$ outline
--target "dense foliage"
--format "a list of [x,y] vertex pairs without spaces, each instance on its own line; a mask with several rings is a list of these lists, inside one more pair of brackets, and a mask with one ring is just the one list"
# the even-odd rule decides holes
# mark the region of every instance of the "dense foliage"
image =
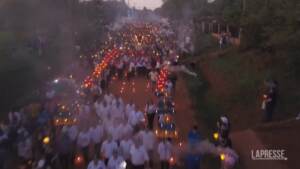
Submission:
[[[227,97],[224,96],[219,100],[214,101],[213,104],[223,104],[219,106],[221,112],[235,111],[240,107],[244,109],[246,115],[249,110],[249,115],[253,116],[253,112],[260,112],[260,89],[263,88],[264,80],[272,78],[278,80],[280,90],[279,103],[277,111],[277,115],[284,118],[288,118],[298,113],[300,104],[297,102],[300,98],[299,86],[300,82],[300,70],[299,66],[300,62],[300,0],[216,0],[210,4],[207,0],[165,0],[165,4],[157,11],[165,16],[175,20],[181,19],[195,21],[199,18],[203,18],[207,21],[225,22],[227,24],[237,27],[242,28],[241,40],[241,44],[237,49],[233,47],[223,51],[218,51],[216,43],[214,54],[219,56],[211,60],[207,57],[207,65],[220,77],[228,80],[228,86],[232,89]],[[207,47],[202,42],[209,39],[197,28],[194,33],[198,40],[195,45],[195,48]],[[211,53],[205,51],[197,54],[204,58]],[[213,97],[205,100],[209,103],[212,99],[218,99],[218,97]],[[189,10],[189,16],[185,15],[187,10]],[[199,103],[202,108],[204,103]],[[212,89],[206,89],[213,93]],[[244,126],[249,127],[250,123]],[[200,94],[196,97],[201,98]],[[256,125],[256,122],[251,123]],[[232,117],[235,117],[233,113]]]

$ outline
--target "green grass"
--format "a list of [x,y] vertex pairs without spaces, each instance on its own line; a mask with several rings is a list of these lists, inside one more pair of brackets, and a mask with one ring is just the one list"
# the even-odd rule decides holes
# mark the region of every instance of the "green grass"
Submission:
[[217,107],[219,107],[216,103],[216,99],[212,97],[208,97],[207,93],[209,86],[209,85],[205,80],[201,74],[200,72],[197,72],[200,77],[196,78],[189,76],[185,76],[185,78],[189,92],[195,107],[196,111],[195,117],[199,124],[200,123],[204,125],[200,125],[205,128],[201,130],[202,134],[208,136],[212,135],[211,134],[214,130],[216,126],[216,121],[219,115],[220,109]]

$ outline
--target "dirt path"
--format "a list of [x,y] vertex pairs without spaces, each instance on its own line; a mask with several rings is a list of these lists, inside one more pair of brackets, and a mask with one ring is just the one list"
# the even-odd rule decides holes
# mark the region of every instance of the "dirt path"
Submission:
[[[148,87],[148,81],[143,77],[136,77],[131,82],[120,80],[116,80],[112,81],[109,87],[111,92],[115,95],[121,96],[126,103],[132,102],[136,104],[136,106],[139,110],[143,111],[147,101],[151,99],[155,101],[157,97],[154,94],[152,90]],[[176,95],[174,100],[175,102],[175,107],[176,113],[174,118],[177,130],[179,134],[179,138],[174,142],[180,142],[185,140],[188,133],[192,125],[196,124],[194,117],[194,112],[192,108],[192,103],[189,96],[184,80],[181,78],[179,78],[176,88]],[[154,158],[154,168],[159,168],[158,158],[157,160],[158,155],[156,154]],[[123,92],[121,93],[122,86],[124,86]]]
[[190,97],[188,92],[187,87],[183,78],[179,76],[179,78],[176,85],[175,106],[176,111],[175,118],[175,119],[179,133],[180,139],[184,140],[186,137],[189,131],[194,124],[196,124],[196,121],[194,117],[195,113],[195,112],[193,109],[192,101]]
[[241,163],[242,163],[243,169],[288,169],[287,165],[283,163],[281,162],[283,161],[265,160],[253,160],[251,157],[251,151],[259,150],[263,150],[267,148],[267,146],[263,144],[260,139],[254,131],[249,129],[244,131],[236,132],[231,135],[231,137],[234,143],[234,148],[238,153],[239,154]]
[[[120,95],[124,100],[124,101],[128,103],[132,101],[136,104],[137,108],[143,111],[147,101],[151,99],[155,101],[156,97],[151,89],[147,88],[148,82],[144,77],[136,77],[131,82],[116,80],[112,81],[110,86],[110,90],[116,95]],[[176,114],[175,115],[175,121],[179,135],[179,139],[182,140],[187,136],[188,132],[192,126],[197,123],[194,118],[194,112],[192,107],[192,103],[189,96],[184,80],[181,78],[179,78],[176,88],[175,103]],[[123,85],[124,87],[123,93],[120,92],[122,87]]]
[[[153,93],[150,88],[147,88],[148,82],[146,78],[140,77],[136,77],[130,81],[124,80],[114,80],[111,82],[109,87],[111,92],[122,97],[125,102],[128,103],[132,101],[136,106],[138,110],[144,111],[145,106],[148,100],[152,99],[154,100],[156,99]],[[123,92],[121,92],[122,86],[123,88]]]

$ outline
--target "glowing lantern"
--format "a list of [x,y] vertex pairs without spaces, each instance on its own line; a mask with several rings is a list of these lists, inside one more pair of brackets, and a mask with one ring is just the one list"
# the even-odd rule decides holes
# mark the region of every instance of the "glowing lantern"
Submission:
[[223,154],[220,154],[220,158],[223,162],[225,159],[225,154],[221,153]]
[[219,136],[220,135],[216,132],[214,133],[213,134],[213,138],[216,140],[218,140]]
[[84,163],[84,159],[82,155],[81,154],[77,154],[79,155],[76,155],[74,161],[75,165],[79,166],[83,164]]
[[50,142],[50,137],[47,136],[43,138],[43,143],[45,144],[49,144]]
[[175,163],[175,161],[174,157],[171,157],[169,160],[170,165],[174,165]]
[[171,121],[170,120],[169,116],[167,116],[166,119],[167,122]]
[[263,96],[264,99],[267,99],[268,97],[265,93]]

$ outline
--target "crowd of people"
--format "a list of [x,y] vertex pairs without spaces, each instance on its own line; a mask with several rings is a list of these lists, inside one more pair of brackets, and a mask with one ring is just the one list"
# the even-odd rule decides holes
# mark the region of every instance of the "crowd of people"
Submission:
[[[145,114],[137,109],[133,103],[125,104],[121,98],[116,97],[111,94],[105,94],[92,104],[83,106],[78,115],[79,123],[70,126],[56,127],[52,125],[53,118],[50,113],[44,110],[43,114],[43,118],[48,116],[48,120],[44,121],[37,117],[35,121],[22,112],[13,112],[9,113],[9,122],[7,125],[1,124],[1,150],[6,152],[11,151],[15,149],[23,166],[33,166],[33,168],[72,168],[76,163],[76,158],[82,158],[82,163],[87,162],[87,169],[97,169],[101,168],[116,169],[126,166],[133,168],[144,168],[144,165],[153,165],[153,157],[154,153],[158,153],[164,167],[171,155],[172,147],[168,139],[157,140],[156,136],[153,131],[147,127]],[[150,102],[145,109],[148,114],[148,121],[153,123],[153,117],[151,117],[155,109],[155,105]],[[93,120],[85,118],[94,116]],[[3,158],[0,162],[6,162]]]
[[[177,148],[170,137],[158,137],[154,131],[155,123],[155,118],[164,107],[170,107],[174,112],[173,98],[177,79],[175,71],[182,71],[197,76],[182,66],[178,65],[178,58],[175,41],[173,36],[161,34],[162,25],[156,24],[144,24],[136,23],[124,25],[120,30],[110,32],[107,41],[100,52],[90,59],[91,67],[96,67],[103,58],[104,53],[113,48],[118,48],[119,52],[118,56],[109,62],[107,68],[101,72],[100,77],[93,77],[92,83],[86,86],[76,85],[81,87],[76,90],[77,96],[71,97],[72,103],[63,95],[57,94],[51,89],[46,91],[38,109],[33,113],[25,108],[14,110],[8,113],[8,122],[1,122],[0,131],[0,168],[5,168],[62,169],[76,168],[99,169],[135,169],[154,168],[156,161],[160,162],[160,169],[169,169],[174,160],[174,155]],[[141,76],[149,79],[153,94],[157,99],[148,101],[145,107],[139,107],[132,101],[127,103],[119,96],[115,95],[109,90],[111,82],[115,78],[129,81],[136,76]],[[188,143],[192,145],[201,141],[200,134],[195,126],[188,135]],[[190,155],[187,164],[188,169],[200,168],[200,155]],[[161,70],[170,70],[162,86],[163,90],[159,88]],[[12,157],[17,153],[17,160],[9,161]],[[62,118],[62,123],[57,123],[58,118]],[[157,122],[163,120],[159,116]],[[56,79],[53,83],[60,83]]]
[[[2,122],[0,132],[0,162],[1,169],[10,166],[25,168],[34,168],[38,169],[47,168],[73,168],[86,164],[87,169],[93,169],[106,168],[110,169],[127,168],[144,168],[145,165],[149,166],[153,166],[153,157],[157,152],[162,162],[162,168],[166,168],[169,159],[171,155],[171,144],[169,139],[158,140],[153,130],[156,107],[155,102],[150,100],[143,111],[133,103],[126,103],[120,98],[108,92],[109,84],[114,76],[120,79],[126,78],[128,80],[137,75],[141,75],[148,76],[151,81],[153,92],[156,88],[156,83],[160,67],[163,63],[162,54],[170,50],[158,48],[153,31],[159,31],[150,25],[140,27],[136,27],[129,25],[120,30],[121,36],[116,35],[113,31],[110,39],[105,46],[108,48],[117,43],[120,43],[115,40],[122,37],[122,44],[117,45],[121,48],[128,48],[127,52],[122,53],[122,56],[112,61],[109,66],[101,76],[97,84],[88,89],[83,89],[79,92],[82,97],[80,105],[76,110],[60,103],[64,99],[54,96],[54,91],[47,92],[37,114],[29,113],[24,109],[14,110],[8,114],[8,122]],[[62,114],[68,113],[77,121],[72,124],[61,125],[57,126],[54,121]],[[9,161],[10,157],[6,154],[17,154],[18,158],[16,163]],[[136,52],[135,49],[149,43],[153,44],[146,49]],[[97,64],[101,58],[94,58],[93,63]],[[68,121],[69,115],[64,119]],[[136,44],[134,47],[129,44]],[[53,82],[58,83],[58,79]],[[129,41],[124,42],[125,39]],[[65,111],[67,108],[69,112]]]

